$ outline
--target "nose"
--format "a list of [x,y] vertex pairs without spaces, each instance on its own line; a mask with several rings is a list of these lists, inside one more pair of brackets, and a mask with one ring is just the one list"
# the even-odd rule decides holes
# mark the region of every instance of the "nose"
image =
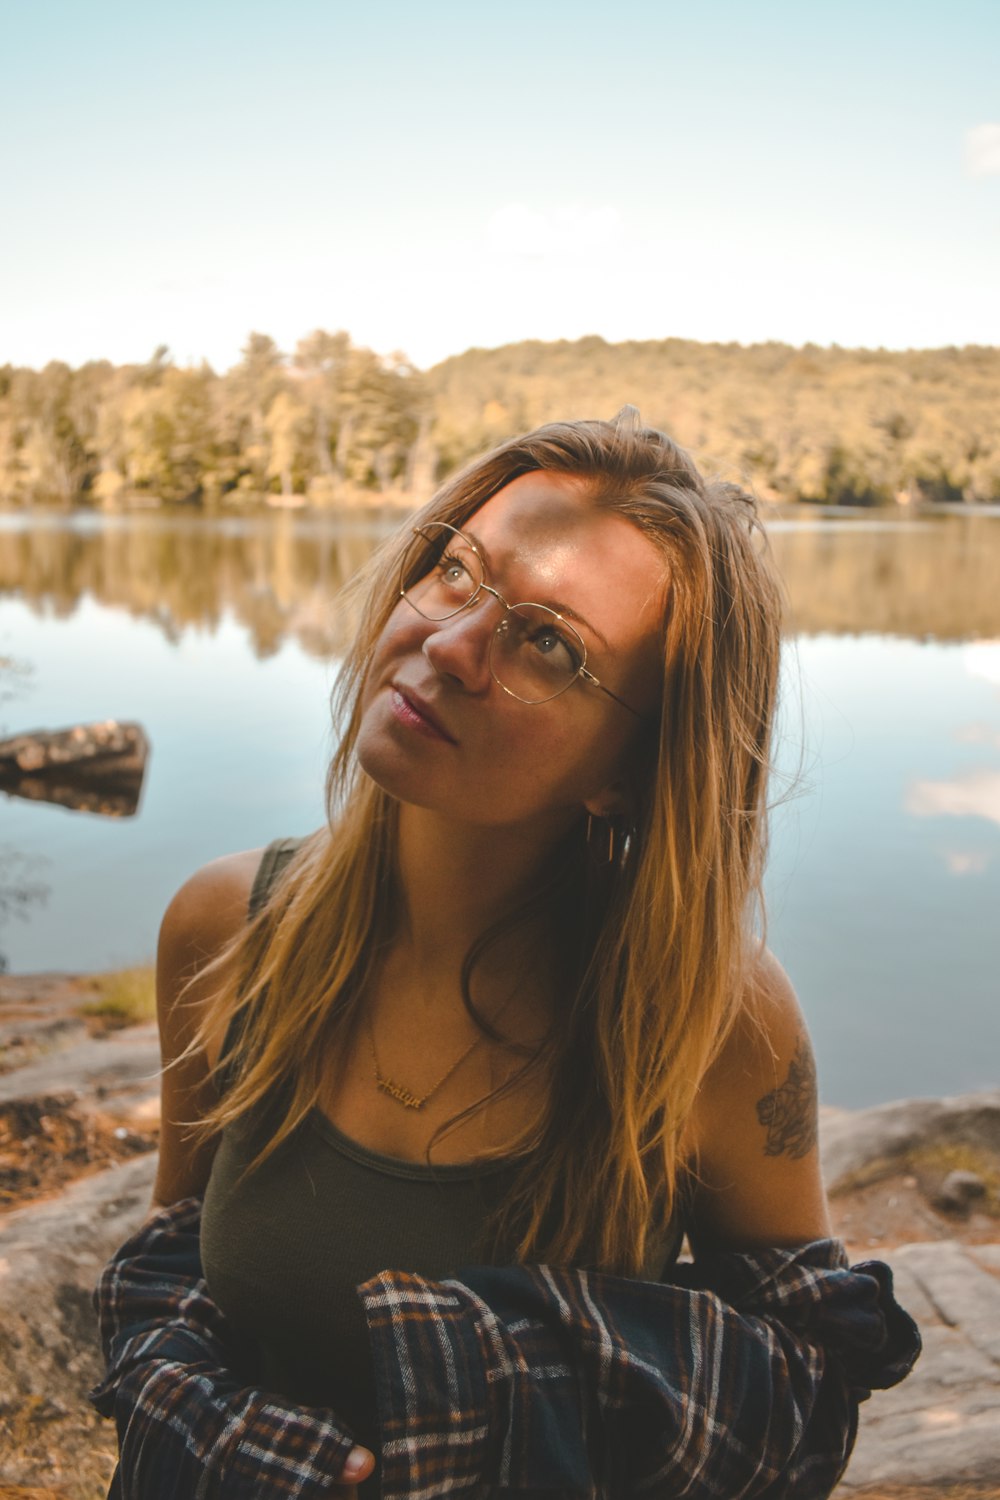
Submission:
[[506,607],[484,590],[474,602],[446,620],[437,622],[425,638],[422,649],[427,660],[438,674],[449,679],[471,694],[481,694],[487,691],[492,680],[489,663],[490,643]]

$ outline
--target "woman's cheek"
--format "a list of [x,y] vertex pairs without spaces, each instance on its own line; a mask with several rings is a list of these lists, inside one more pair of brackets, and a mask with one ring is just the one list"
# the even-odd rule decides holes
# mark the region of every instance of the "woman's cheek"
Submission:
[[375,647],[364,690],[366,694],[392,674],[406,656],[421,654],[426,632],[426,624],[407,607],[404,601],[400,601],[384,627]]

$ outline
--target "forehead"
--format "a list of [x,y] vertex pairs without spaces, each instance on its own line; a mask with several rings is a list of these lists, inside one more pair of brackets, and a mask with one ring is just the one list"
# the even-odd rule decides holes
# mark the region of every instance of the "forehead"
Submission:
[[465,524],[464,529],[483,545],[491,572],[510,599],[567,605],[617,648],[628,649],[644,639],[659,635],[667,573],[666,561],[649,537],[627,518],[599,504],[588,482],[573,476],[536,471],[516,478],[485,503]]
[[468,519],[463,528],[484,545],[491,563],[513,571],[528,570],[540,581],[571,580],[579,576],[583,587],[595,562],[606,579],[609,570],[624,572],[633,578],[636,593],[646,583],[658,590],[665,580],[666,562],[649,537],[628,518],[597,503],[591,485],[576,476],[540,471],[523,475],[509,483]]

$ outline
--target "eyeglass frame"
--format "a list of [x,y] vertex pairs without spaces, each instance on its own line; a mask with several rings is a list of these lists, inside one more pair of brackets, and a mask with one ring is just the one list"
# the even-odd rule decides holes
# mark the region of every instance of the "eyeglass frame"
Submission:
[[[497,686],[517,701],[533,707],[551,701],[563,694],[581,678],[604,693],[616,703],[641,720],[646,717],[600,681],[586,666],[588,650],[585,640],[573,624],[557,611],[538,602],[525,600],[512,604],[494,587],[486,581],[487,569],[486,563],[477,544],[457,527],[441,520],[425,524],[442,527],[463,542],[478,559],[483,575],[468,599],[446,615],[436,618],[425,614],[409,596],[408,590],[428,576],[424,572],[408,586],[404,581],[402,570],[406,560],[406,552],[401,559],[399,597],[406,601],[415,612],[432,623],[443,623],[473,606],[484,591],[502,604],[504,614],[491,635],[489,658],[490,675]],[[515,693],[497,677],[493,663],[493,643],[501,633],[510,615],[516,610],[525,607],[542,610],[565,626],[581,644],[582,660],[574,675],[557,691],[542,699],[526,699]],[[431,549],[435,545],[420,527],[412,527],[412,537],[420,537]]]

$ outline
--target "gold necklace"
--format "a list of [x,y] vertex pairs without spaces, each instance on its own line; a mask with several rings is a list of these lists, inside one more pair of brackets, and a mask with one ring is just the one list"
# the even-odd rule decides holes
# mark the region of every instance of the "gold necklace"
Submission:
[[484,1035],[480,1033],[427,1092],[419,1096],[381,1071],[378,1059],[371,1016],[366,1012],[365,1018],[374,1071],[375,1083],[377,1089],[407,1109],[420,1111],[444,1085],[484,1039]]

